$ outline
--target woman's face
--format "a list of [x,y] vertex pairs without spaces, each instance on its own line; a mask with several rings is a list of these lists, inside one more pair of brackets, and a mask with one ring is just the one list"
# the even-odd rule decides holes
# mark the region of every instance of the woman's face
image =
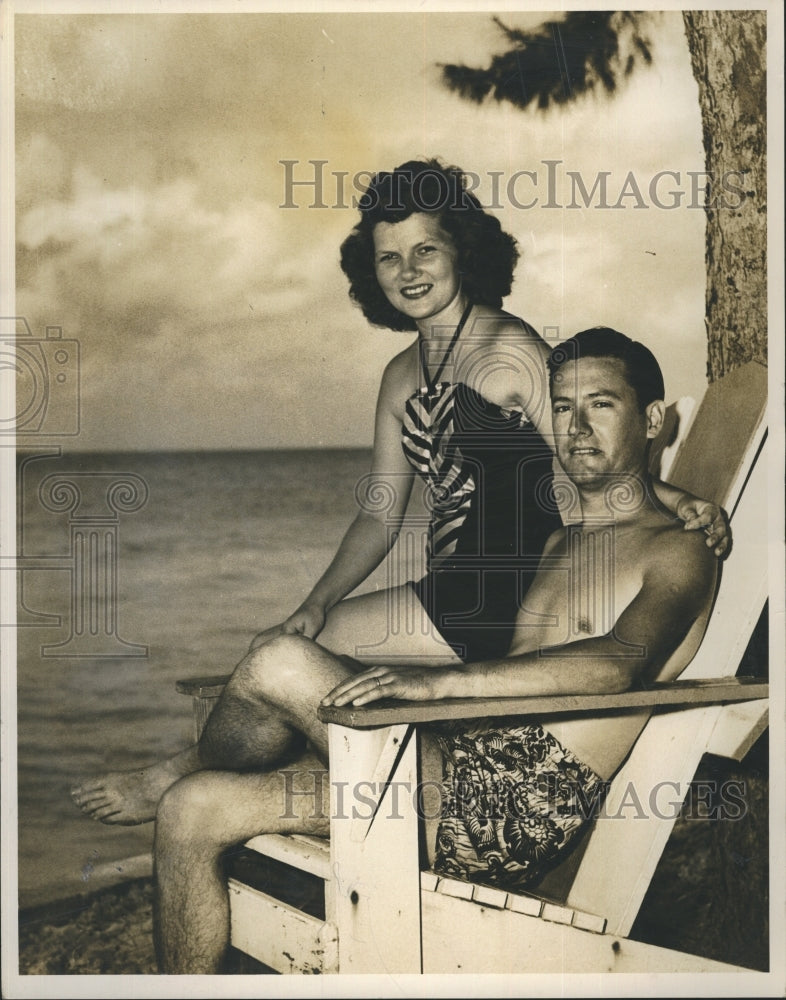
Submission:
[[417,321],[434,318],[456,299],[460,286],[458,267],[458,252],[451,238],[442,228],[438,216],[427,213],[415,213],[398,223],[378,222],[373,231],[376,276],[381,288],[392,305],[401,312]]

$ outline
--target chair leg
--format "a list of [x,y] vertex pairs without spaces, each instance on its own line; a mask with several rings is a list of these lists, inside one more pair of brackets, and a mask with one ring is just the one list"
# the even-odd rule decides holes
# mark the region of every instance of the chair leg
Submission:
[[340,972],[345,973],[421,973],[420,883],[418,841],[416,739],[411,726],[403,725],[380,729],[356,730],[330,725],[331,792],[331,860],[334,876],[335,919],[338,930]]

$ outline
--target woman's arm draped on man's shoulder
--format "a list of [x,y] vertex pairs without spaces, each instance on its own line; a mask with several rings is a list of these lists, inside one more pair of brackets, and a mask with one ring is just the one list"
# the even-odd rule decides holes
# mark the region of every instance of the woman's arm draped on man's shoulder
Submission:
[[717,557],[724,555],[729,548],[731,541],[731,530],[726,512],[712,501],[703,499],[659,479],[653,479],[653,486],[660,502],[679,519],[685,522],[685,530],[705,529],[707,546],[712,548]]

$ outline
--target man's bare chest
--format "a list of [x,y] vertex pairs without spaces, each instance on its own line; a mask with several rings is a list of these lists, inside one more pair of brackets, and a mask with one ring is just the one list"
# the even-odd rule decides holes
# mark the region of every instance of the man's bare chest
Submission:
[[518,617],[514,652],[534,649],[544,646],[564,645],[595,636],[604,635],[611,631],[618,617],[639,591],[641,584],[640,563],[627,545],[622,545],[613,524],[590,529],[567,527],[563,541],[544,557],[540,570],[524,601]]

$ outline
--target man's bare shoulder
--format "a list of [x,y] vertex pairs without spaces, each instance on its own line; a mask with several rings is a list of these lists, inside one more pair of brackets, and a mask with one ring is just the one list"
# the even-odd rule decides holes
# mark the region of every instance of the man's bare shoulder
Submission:
[[674,586],[688,590],[696,589],[702,592],[713,585],[717,569],[717,560],[711,548],[706,545],[706,534],[702,531],[685,529],[684,523],[677,519],[665,518],[662,524],[642,534],[639,556],[643,576],[654,575],[673,582]]
[[[635,577],[641,585],[645,583],[697,595],[708,593],[714,585],[718,562],[711,548],[706,545],[706,536],[703,531],[686,531],[682,520],[653,513],[641,522],[613,525],[615,574],[619,581]],[[544,547],[543,556],[554,559],[567,556],[572,545],[597,547],[599,531],[603,536],[603,545],[607,544],[609,525],[575,524],[559,528],[550,535]]]

